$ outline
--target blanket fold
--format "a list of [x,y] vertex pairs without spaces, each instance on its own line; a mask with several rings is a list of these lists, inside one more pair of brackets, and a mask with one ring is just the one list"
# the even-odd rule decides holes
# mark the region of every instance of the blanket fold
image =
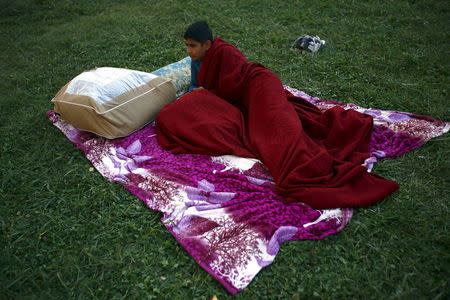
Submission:
[[276,190],[288,202],[300,201],[318,209],[345,207],[358,207],[367,206],[381,200],[398,189],[398,184],[367,172],[366,168],[360,165],[369,157],[369,146],[373,123],[372,116],[350,109],[346,110],[339,107],[333,107],[323,112],[307,100],[292,94],[285,89],[277,76],[260,64],[248,62],[244,55],[235,47],[219,38],[216,38],[203,61],[198,77],[198,83],[206,89],[190,92],[162,109],[156,121],[158,142],[173,153],[195,153],[213,155],[233,154],[237,156],[260,159],[268,169],[276,185]]

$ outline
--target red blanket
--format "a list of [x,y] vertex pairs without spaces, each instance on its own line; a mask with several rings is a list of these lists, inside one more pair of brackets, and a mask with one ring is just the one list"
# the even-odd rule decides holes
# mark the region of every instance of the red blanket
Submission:
[[336,107],[321,113],[314,105],[285,91],[278,77],[260,64],[248,62],[242,53],[232,45],[216,37],[203,62],[198,77],[198,83],[205,88],[191,92],[163,108],[157,118],[157,137],[160,144],[174,153],[194,153],[214,155],[232,154],[243,157],[258,158],[267,166],[277,186],[277,192],[282,195],[287,202],[300,201],[318,209],[342,207],[358,207],[370,205],[384,198],[398,189],[398,184],[368,172],[361,164],[368,156],[368,148],[373,122],[370,116],[351,110],[345,110]]

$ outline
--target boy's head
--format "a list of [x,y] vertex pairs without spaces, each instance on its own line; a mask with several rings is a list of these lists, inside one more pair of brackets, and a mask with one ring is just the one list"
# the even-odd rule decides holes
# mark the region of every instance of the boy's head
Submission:
[[187,52],[190,57],[194,60],[202,60],[205,56],[212,44],[213,38],[212,32],[208,24],[204,21],[199,21],[190,25],[186,30],[184,34],[184,41],[187,48]]

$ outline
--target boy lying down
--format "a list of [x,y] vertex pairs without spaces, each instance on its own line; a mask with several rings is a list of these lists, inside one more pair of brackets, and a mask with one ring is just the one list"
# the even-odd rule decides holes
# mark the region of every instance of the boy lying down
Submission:
[[206,154],[215,156],[229,154],[262,160],[275,181],[277,192],[288,202],[301,201],[317,209],[344,207],[361,207],[373,204],[397,190],[398,184],[371,173],[362,164],[369,155],[369,145],[373,123],[372,117],[355,111],[335,107],[323,112],[309,102],[286,91],[278,77],[261,64],[249,62],[237,48],[218,37],[214,38],[207,22],[196,22],[187,28],[184,39],[188,54],[192,59],[192,85],[189,92],[176,101],[164,107],[157,116],[157,137],[160,144],[173,153],[189,153]]

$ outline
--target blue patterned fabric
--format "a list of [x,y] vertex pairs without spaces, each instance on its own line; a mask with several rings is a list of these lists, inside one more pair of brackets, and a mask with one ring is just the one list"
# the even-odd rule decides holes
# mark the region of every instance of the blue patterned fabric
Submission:
[[177,97],[178,97],[187,92],[189,87],[191,83],[191,58],[188,56],[177,62],[170,64],[159,69],[151,73],[158,76],[165,77],[171,79],[176,89],[176,93]]

